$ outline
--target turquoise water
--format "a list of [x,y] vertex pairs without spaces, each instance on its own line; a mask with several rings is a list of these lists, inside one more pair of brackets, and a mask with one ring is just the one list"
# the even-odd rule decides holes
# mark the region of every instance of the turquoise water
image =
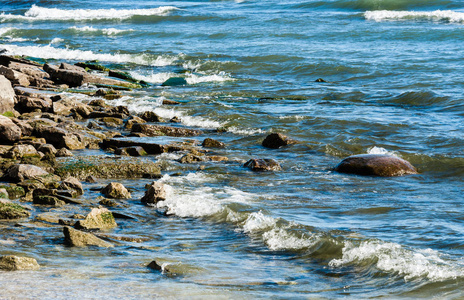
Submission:
[[[180,115],[183,125],[206,130],[199,140],[209,136],[227,143],[227,147],[216,152],[229,158],[229,163],[207,163],[204,171],[197,171],[198,165],[180,165],[173,154],[156,157],[166,168],[162,181],[171,187],[168,199],[157,208],[141,206],[140,202],[147,180],[127,181],[123,184],[133,189],[133,197],[121,211],[137,215],[137,220],[122,220],[113,233],[147,238],[141,243],[122,242],[113,249],[72,249],[62,246],[61,228],[37,226],[27,230],[0,223],[0,252],[34,256],[43,267],[40,272],[0,273],[1,298],[157,298],[314,298],[318,299],[409,298],[463,299],[464,277],[464,208],[462,204],[464,164],[463,140],[464,8],[461,1],[364,0],[312,1],[137,1],[107,1],[103,4],[80,0],[76,1],[3,1],[0,5],[0,47],[9,54],[31,56],[42,62],[97,60],[109,67],[125,70],[151,84],[112,103],[126,105],[134,112],[153,110],[166,119]],[[334,173],[330,170],[345,156],[363,153],[387,153],[407,159],[421,171],[419,175],[391,178],[361,177]],[[243,162],[254,157],[274,158],[281,163],[283,171],[272,173],[253,173],[242,167]],[[282,132],[300,143],[273,151],[259,146],[269,132]],[[156,257],[180,269],[181,276],[171,277],[148,270],[144,266]],[[105,183],[85,186],[88,205],[79,210],[85,214],[99,194],[93,190]],[[160,87],[169,77],[184,77],[189,85],[174,87]],[[181,101],[181,106],[161,106],[162,99]],[[58,213],[77,213],[75,206]],[[227,127],[226,133],[215,133],[217,127]],[[182,169],[182,176],[167,175]]]

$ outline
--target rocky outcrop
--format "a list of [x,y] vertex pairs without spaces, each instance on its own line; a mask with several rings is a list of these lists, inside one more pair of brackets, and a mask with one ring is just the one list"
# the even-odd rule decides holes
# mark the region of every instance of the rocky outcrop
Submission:
[[15,101],[15,93],[10,81],[2,75],[0,75],[0,114],[2,114],[8,111],[12,111],[14,109]]
[[[12,120],[7,117],[0,115],[0,143],[3,144],[12,144],[20,139],[22,135],[22,131],[21,130]],[[1,98],[1,93],[0,96]]]
[[281,168],[280,164],[276,161],[272,159],[251,159],[245,163],[244,166],[254,171],[277,171],[281,170]]
[[160,201],[162,201],[166,200],[166,187],[163,183],[155,181],[148,188],[141,200],[144,203],[150,204],[154,204]]
[[211,138],[207,138],[203,141],[202,145],[203,147],[208,148],[224,148],[225,146],[226,145],[222,142],[215,140]]
[[273,133],[271,134],[270,134],[263,140],[262,145],[267,148],[276,149],[280,148],[281,147],[296,143],[297,142],[280,133]]
[[79,220],[75,225],[75,229],[98,229],[100,230],[111,229],[117,226],[113,214],[106,208],[101,207],[99,208],[93,208],[89,214],[88,214],[84,220]]
[[132,198],[130,193],[121,183],[111,182],[106,187],[101,190],[101,193],[107,197],[111,198],[120,199],[128,199]]
[[13,219],[26,218],[30,216],[32,214],[22,206],[11,202],[8,200],[1,199],[0,202],[0,219]]
[[23,270],[37,270],[41,267],[40,266],[34,258],[25,257],[21,257],[12,255],[6,255],[4,256],[0,256],[0,270],[10,271]]
[[144,134],[148,136],[168,136],[181,137],[196,136],[202,134],[203,132],[199,130],[190,129],[178,127],[165,126],[145,124],[133,124],[131,132],[139,132]]
[[71,228],[71,227],[66,226],[63,228],[63,232],[65,239],[65,244],[70,246],[83,247],[90,246],[107,247],[105,248],[111,247],[115,247],[111,244],[101,239],[90,233],[85,232]]
[[360,155],[355,155],[344,159],[335,167],[334,171],[341,173],[346,173],[360,175],[380,176],[384,177],[399,176],[410,174],[417,174],[417,169],[407,161],[398,157],[388,155],[372,154],[364,154]]

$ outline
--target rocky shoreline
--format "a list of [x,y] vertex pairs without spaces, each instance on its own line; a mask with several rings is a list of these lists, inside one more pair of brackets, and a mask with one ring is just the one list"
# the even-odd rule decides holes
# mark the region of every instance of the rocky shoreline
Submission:
[[[179,118],[164,120],[149,110],[138,115],[131,114],[126,106],[108,106],[105,100],[119,99],[128,90],[142,88],[146,83],[135,80],[126,73],[116,70],[110,70],[94,62],[55,65],[47,64],[42,65],[24,58],[0,55],[0,220],[10,226],[27,220],[61,228],[65,245],[81,247],[87,246],[114,247],[113,241],[118,238],[104,232],[116,227],[118,218],[126,219],[132,216],[123,212],[112,212],[111,208],[117,206],[119,199],[131,199],[131,192],[118,181],[100,187],[101,196],[95,199],[87,199],[81,182],[97,183],[102,180],[143,178],[154,179],[160,178],[164,167],[154,158],[159,154],[172,152],[184,154],[178,161],[182,163],[213,162],[221,163],[228,161],[227,157],[216,155],[211,149],[225,147],[224,143],[207,137],[201,145],[195,142],[158,143],[144,138],[161,136],[182,137],[195,137],[205,133],[200,130],[165,124],[180,122]],[[395,157],[380,155],[359,155],[344,160],[334,170],[340,172],[376,176],[396,176],[417,173],[416,169],[407,162]],[[39,265],[33,258],[13,256],[0,252],[0,270],[37,270]],[[156,180],[146,187],[145,195],[139,200],[142,204],[156,206],[157,202],[167,199],[165,186]],[[242,165],[254,171],[279,171],[283,168],[275,160],[254,158]],[[287,146],[298,142],[280,134],[272,134],[264,139],[262,146],[272,149]],[[85,103],[64,96],[63,92],[83,93],[94,98]],[[61,216],[50,218],[47,212],[63,206],[71,206]],[[87,151],[103,150],[106,155],[74,155],[72,151]],[[73,207],[80,207],[87,214],[69,214]],[[153,261],[149,268],[166,271]],[[171,79],[162,84],[166,86],[179,83]],[[83,85],[94,87],[93,89],[75,90]],[[164,105],[180,105],[174,101],[165,101]]]

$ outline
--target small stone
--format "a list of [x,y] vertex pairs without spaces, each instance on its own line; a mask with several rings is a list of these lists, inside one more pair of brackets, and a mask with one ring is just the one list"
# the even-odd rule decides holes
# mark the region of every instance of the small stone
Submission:
[[154,204],[155,203],[166,200],[166,186],[162,183],[155,181],[150,185],[148,189],[145,193],[141,200],[144,203]]
[[12,255],[6,255],[4,256],[0,256],[0,270],[12,271],[19,270],[37,270],[41,267],[40,266],[34,258],[24,257],[20,257]]
[[267,148],[277,149],[281,147],[286,146],[290,144],[294,144],[295,142],[284,135],[280,133],[273,133],[271,134],[270,134],[263,140],[262,145]]
[[224,143],[210,138],[207,138],[203,141],[202,145],[203,147],[210,148],[221,148],[225,147],[225,145]]
[[103,188],[101,192],[107,197],[112,198],[123,199],[127,199],[131,198],[131,194],[130,193],[121,183],[112,182],[109,184],[104,188]]
[[65,226],[63,229],[63,233],[65,237],[65,244],[70,246],[83,247],[89,246],[110,247],[115,247],[111,244],[101,239],[90,233],[85,232],[71,228],[72,227]]
[[281,168],[280,164],[276,161],[272,159],[252,159],[245,163],[244,167],[246,167],[254,171],[277,171],[281,170]]

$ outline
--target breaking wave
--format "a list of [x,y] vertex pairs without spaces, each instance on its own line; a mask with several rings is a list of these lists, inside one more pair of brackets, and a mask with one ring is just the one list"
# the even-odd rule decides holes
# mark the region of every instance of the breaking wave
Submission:
[[368,11],[364,13],[365,19],[378,22],[385,21],[430,21],[435,22],[458,23],[464,23],[464,13],[447,10],[423,11],[400,11],[380,10],[375,11]]

